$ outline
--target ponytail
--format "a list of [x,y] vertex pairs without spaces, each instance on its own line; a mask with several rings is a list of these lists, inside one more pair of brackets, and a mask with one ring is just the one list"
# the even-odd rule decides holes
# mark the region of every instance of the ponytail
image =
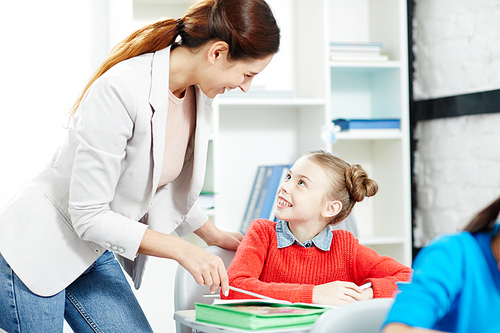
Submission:
[[71,109],[71,117],[75,114],[85,94],[91,85],[103,74],[116,64],[120,62],[143,54],[157,51],[165,48],[172,44],[179,33],[177,29],[177,21],[174,19],[167,19],[150,24],[137,30],[113,48],[107,58],[99,67],[90,78],[84,89],[78,97]]
[[[89,87],[102,75],[117,63],[143,54],[157,51],[172,45],[172,49],[180,45],[192,49],[196,48],[211,40],[224,41],[229,45],[229,56],[230,60],[253,59],[261,59],[279,51],[280,31],[270,8],[264,0],[200,0],[192,5],[181,19],[166,19],[154,22],[134,32],[114,47],[107,58],[91,77],[70,111],[71,116],[74,115]],[[175,42],[177,35],[181,37],[180,43]]]
[[489,232],[493,230],[498,217],[500,212],[500,196],[488,206],[478,213],[469,223],[463,230],[471,233],[480,232]]

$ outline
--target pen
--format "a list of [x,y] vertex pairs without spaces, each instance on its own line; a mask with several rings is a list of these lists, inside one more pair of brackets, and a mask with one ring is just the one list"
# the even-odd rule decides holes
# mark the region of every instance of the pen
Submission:
[[[238,288],[230,286],[229,285],[229,289],[234,291],[239,292],[244,294],[262,299],[264,299],[276,301],[276,299],[262,295],[248,291]],[[203,297],[219,297],[219,294],[217,293],[213,293],[215,294],[203,294]]]
[[234,291],[238,292],[251,296],[263,299],[274,300],[272,301],[276,300],[276,299],[262,295],[248,291],[238,288],[230,286],[229,285],[229,289]]
[[371,287],[372,286],[371,282],[368,282],[360,286],[361,290],[364,290]]

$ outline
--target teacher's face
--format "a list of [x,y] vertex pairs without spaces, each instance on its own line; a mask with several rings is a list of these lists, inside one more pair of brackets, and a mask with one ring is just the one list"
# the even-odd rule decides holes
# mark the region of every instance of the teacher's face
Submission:
[[201,89],[208,97],[213,98],[217,95],[233,89],[240,88],[243,92],[247,92],[249,89],[253,78],[265,68],[272,59],[273,54],[261,59],[231,61],[228,59],[226,53],[218,59],[215,62],[208,72],[204,80],[199,83]]

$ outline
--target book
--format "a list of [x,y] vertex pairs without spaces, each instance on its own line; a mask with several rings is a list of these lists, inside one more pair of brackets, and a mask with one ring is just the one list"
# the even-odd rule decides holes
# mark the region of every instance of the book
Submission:
[[266,175],[267,167],[262,166],[258,168],[250,196],[241,226],[240,230],[244,235],[249,225],[253,220],[254,212],[257,206],[257,201],[258,201],[262,186],[263,186],[264,178]]
[[319,316],[330,308],[306,304],[285,304],[274,302],[259,300],[239,300],[239,302],[222,304],[211,304],[195,303],[196,320],[209,323],[243,329],[253,330],[301,326],[312,325]]
[[335,119],[332,120],[335,125],[340,127],[341,131],[349,130],[354,129],[400,129],[400,119]]
[[277,204],[278,188],[285,180],[292,165],[284,165],[279,168],[278,167],[278,172],[281,172],[280,178],[278,184],[275,191],[274,192],[273,203],[271,211],[268,219],[272,221],[273,221],[277,222],[278,220],[275,215]]
[[261,184],[260,189],[255,206],[249,217],[248,225],[254,220],[260,217],[265,200],[268,193],[268,186],[270,179],[272,175],[272,166],[260,166],[259,169],[264,169],[264,175]]
[[382,43],[376,42],[359,43],[353,42],[330,42],[330,53],[329,57],[331,61],[348,62],[381,62],[388,61],[390,57],[381,54],[382,48]]
[[277,193],[278,189],[280,185],[284,180],[287,174],[290,167],[289,165],[276,165],[271,167],[272,169],[272,173],[267,186],[266,196],[262,206],[262,208],[258,218],[263,218],[268,219],[274,221],[275,217],[274,215],[276,207]]
[[368,56],[358,55],[360,54],[355,55],[331,54],[330,56],[330,60],[336,62],[384,62],[389,61],[389,60],[388,56],[384,55]]
[[383,44],[380,42],[339,42],[331,41],[329,47],[330,51],[350,51],[361,52],[365,51],[368,52],[372,51],[379,52],[382,50]]
[[241,226],[239,231],[244,234],[245,234],[251,222],[256,219],[263,218],[271,220],[275,220],[275,214],[277,195],[277,191],[280,185],[284,180],[291,165],[269,165],[267,166],[259,166],[257,172],[254,183]]

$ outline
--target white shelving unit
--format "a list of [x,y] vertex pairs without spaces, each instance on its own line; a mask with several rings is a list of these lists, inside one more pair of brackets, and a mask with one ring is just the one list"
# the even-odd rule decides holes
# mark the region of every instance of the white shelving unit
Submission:
[[[406,0],[267,0],[274,11],[282,32],[281,50],[265,71],[256,77],[247,97],[241,97],[236,93],[217,97],[214,102],[214,119],[204,191],[215,193],[215,209],[210,211],[211,218],[221,229],[238,230],[244,214],[258,165],[264,165],[292,163],[306,151],[321,149],[334,152],[351,164],[360,163],[379,184],[379,193],[355,206],[353,214],[357,224],[360,242],[407,265],[411,265],[411,214],[409,116]],[[330,41],[343,42],[383,42],[383,54],[388,55],[390,60],[386,62],[331,62],[328,56]],[[401,129],[341,132],[336,134],[337,141],[333,144],[325,143],[321,136],[321,128],[336,118],[400,118]],[[152,19],[181,16],[191,2],[186,0],[132,0],[134,25],[139,26]]]
[[343,42],[383,42],[382,53],[389,56],[390,61],[369,63],[351,62],[332,62],[327,60],[325,65],[327,74],[326,95],[328,101],[326,107],[327,121],[339,118],[400,118],[401,126],[400,130],[362,130],[338,133],[335,137],[339,140],[331,146],[331,150],[351,163],[358,163],[368,170],[369,175],[379,183],[379,192],[372,198],[358,204],[355,208],[354,215],[358,226],[360,242],[375,249],[378,253],[389,255],[407,265],[411,265],[411,197],[408,74],[406,0],[358,0],[346,2],[341,0],[325,0],[324,5],[324,19],[327,24],[327,45],[330,41]]

